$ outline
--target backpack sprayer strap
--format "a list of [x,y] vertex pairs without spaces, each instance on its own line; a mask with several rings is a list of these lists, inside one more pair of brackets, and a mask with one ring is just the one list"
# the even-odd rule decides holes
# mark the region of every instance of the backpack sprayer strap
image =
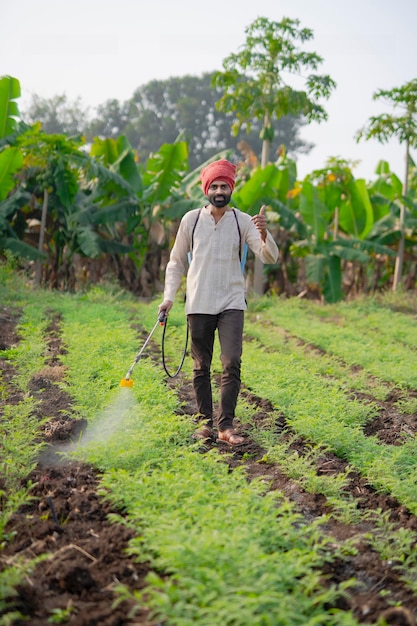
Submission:
[[[176,371],[172,375],[169,371],[166,364],[165,351],[165,336],[167,324],[167,317],[165,317],[163,325],[162,344],[162,349],[161,347],[163,367],[169,378],[175,378],[179,373],[182,368],[185,358],[188,345],[189,333],[188,321],[187,326],[185,343],[181,361]],[[239,258],[241,270],[243,275],[247,256],[248,246],[246,242],[244,244],[242,253],[242,236],[237,214],[235,209],[231,209],[235,218],[239,236]],[[201,213],[202,209],[200,208],[197,214],[197,217],[192,229],[190,250],[188,253],[188,261],[191,265],[192,256],[192,252],[194,245],[194,238],[195,232]]]
[[[242,253],[242,236],[240,227],[236,211],[233,207],[232,211],[235,218],[239,236],[239,258],[242,274],[244,273],[244,269],[247,257],[248,247],[247,243],[245,241]],[[197,214],[197,217],[192,229],[190,250],[188,253],[188,260],[190,266],[192,258],[192,253],[194,246],[194,238],[195,232],[201,213],[202,209],[200,208]]]
[[244,269],[246,261],[248,246],[246,242],[244,243],[243,252],[242,254],[242,238],[241,231],[237,215],[235,209],[232,209],[236,222],[239,235],[239,257],[242,274],[244,273]]

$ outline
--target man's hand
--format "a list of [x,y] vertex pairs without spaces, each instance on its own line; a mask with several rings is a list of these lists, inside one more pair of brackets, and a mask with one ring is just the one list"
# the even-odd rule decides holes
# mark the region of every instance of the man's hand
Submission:
[[158,316],[163,311],[164,311],[166,316],[167,316],[173,305],[173,302],[169,300],[165,300],[159,305],[158,310]]
[[252,220],[257,228],[261,235],[262,240],[265,241],[267,236],[267,219],[265,214],[266,210],[266,206],[262,205],[260,209],[259,214],[252,217]]

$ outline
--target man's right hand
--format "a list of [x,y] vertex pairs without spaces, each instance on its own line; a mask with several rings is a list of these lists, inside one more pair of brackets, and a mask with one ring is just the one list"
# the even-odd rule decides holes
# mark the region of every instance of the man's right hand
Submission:
[[165,300],[159,305],[158,310],[158,316],[163,311],[164,311],[166,316],[168,316],[169,312],[171,309],[173,305],[173,302],[169,300]]

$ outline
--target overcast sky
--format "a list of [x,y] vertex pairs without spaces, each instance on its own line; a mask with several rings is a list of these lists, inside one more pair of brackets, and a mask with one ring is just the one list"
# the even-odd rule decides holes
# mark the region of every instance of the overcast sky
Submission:
[[400,178],[404,175],[404,148],[395,141],[382,145],[375,140],[356,142],[354,136],[372,115],[393,111],[388,105],[372,100],[376,89],[391,89],[417,77],[417,0],[352,0],[348,2],[339,0],[215,0],[206,3],[189,0],[1,0],[0,75],[12,75],[20,80],[22,92],[20,105],[23,109],[33,93],[46,98],[65,93],[71,102],[79,97],[92,114],[97,105],[113,98],[123,101],[129,99],[137,88],[154,79],[163,80],[174,76],[195,75],[222,69],[222,60],[245,43],[245,29],[259,16],[278,22],[284,17],[300,19],[301,26],[313,29],[314,39],[307,45],[324,59],[318,73],[331,75],[338,85],[330,100],[322,102],[329,115],[328,122],[311,124],[300,131],[302,138],[315,144],[311,154],[298,158],[298,174],[300,179],[314,169],[322,168],[329,156],[361,161],[354,171],[356,178],[375,179],[374,171],[379,159],[387,160]]

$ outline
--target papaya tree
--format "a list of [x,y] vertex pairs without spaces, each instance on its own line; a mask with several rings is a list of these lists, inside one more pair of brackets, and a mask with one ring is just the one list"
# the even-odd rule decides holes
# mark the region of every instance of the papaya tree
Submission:
[[410,157],[410,148],[417,148],[417,79],[413,79],[400,87],[389,90],[379,89],[373,95],[374,100],[382,100],[389,104],[398,111],[397,115],[390,113],[384,113],[378,116],[372,116],[367,123],[357,134],[357,140],[376,138],[380,143],[385,143],[395,137],[401,144],[405,143],[405,170],[402,194],[403,198],[401,202],[398,224],[399,240],[393,282],[393,290],[396,291],[401,281],[404,261],[406,203],[407,203]]
[[[259,17],[245,29],[246,40],[239,52],[230,55],[223,62],[223,70],[214,74],[212,85],[223,92],[216,106],[220,111],[232,112],[238,117],[232,128],[236,135],[244,125],[249,131],[254,120],[263,121],[260,136],[262,140],[262,153],[261,164],[264,168],[269,161],[270,146],[274,136],[273,121],[287,115],[301,115],[308,121],[320,122],[327,119],[327,113],[319,101],[329,98],[336,84],[329,75],[320,75],[315,72],[323,60],[317,53],[307,51],[302,47],[313,38],[313,30],[306,28],[302,28],[298,19],[283,18],[280,22],[271,21],[264,17]],[[262,292],[262,264],[257,263],[255,275],[254,290],[258,293]],[[295,86],[305,72],[301,89]]]

